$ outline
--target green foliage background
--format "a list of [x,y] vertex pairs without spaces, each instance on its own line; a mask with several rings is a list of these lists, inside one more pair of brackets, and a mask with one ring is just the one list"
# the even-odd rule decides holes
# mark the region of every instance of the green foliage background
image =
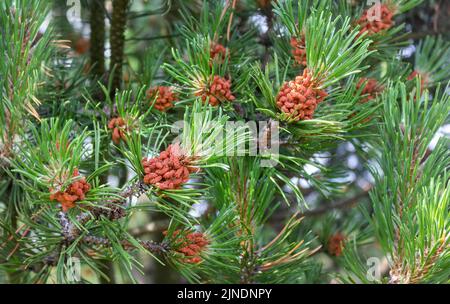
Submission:
[[[66,1],[4,0],[0,5],[0,51],[4,59],[0,63],[0,136],[0,282],[39,283],[67,283],[67,260],[75,256],[82,262],[82,283],[166,283],[189,282],[212,283],[449,283],[449,258],[450,216],[448,115],[450,108],[448,84],[450,77],[450,4],[445,1],[394,1],[401,9],[391,30],[372,36],[359,36],[354,24],[366,5],[357,1],[331,0],[270,1],[256,0],[226,1],[176,0],[167,1],[125,0],[81,0],[81,18],[70,17]],[[161,191],[143,183],[142,157],[158,155],[175,137],[170,127],[182,118],[192,129],[183,131],[181,146],[193,156],[199,156],[201,138],[208,148],[219,148],[212,144],[227,121],[264,121],[280,125],[280,155],[221,157],[209,154],[197,157],[193,163],[199,170],[182,189]],[[289,39],[305,33],[308,69],[324,77],[320,85],[330,95],[318,106],[313,119],[295,122],[278,110],[275,99],[282,84],[301,74],[303,68],[293,63]],[[49,184],[61,177],[63,189],[78,179],[71,175],[77,167],[93,187],[79,206],[66,213],[50,197]],[[199,230],[211,239],[200,264],[185,264],[171,239],[177,229]],[[213,108],[201,103],[195,94],[199,84],[216,75],[230,79],[236,100]],[[145,90],[157,85],[172,85],[181,100],[166,113],[155,110]],[[130,129],[126,140],[115,146],[107,123],[116,116],[125,117]],[[377,78],[384,90],[371,102],[361,103],[365,96],[358,84],[361,77]],[[223,62],[210,62],[210,42],[224,44],[229,52]],[[331,239],[338,234],[345,236],[343,255],[335,256],[329,246]],[[380,277],[374,280],[367,276],[370,256],[380,260]],[[413,70],[428,75],[424,86],[419,78],[407,79]],[[274,168],[260,167],[261,160],[277,160]],[[247,132],[236,136],[236,144],[247,141]]]

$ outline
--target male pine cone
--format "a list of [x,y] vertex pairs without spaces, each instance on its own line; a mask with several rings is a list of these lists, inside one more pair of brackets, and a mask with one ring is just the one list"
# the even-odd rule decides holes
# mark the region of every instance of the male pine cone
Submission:
[[190,166],[189,158],[182,154],[179,144],[170,145],[170,146],[157,157],[149,159],[143,159],[142,164],[144,168],[144,184],[153,185],[162,190],[167,190],[180,188],[185,183],[189,180],[189,174],[196,171],[196,169]]
[[328,94],[323,90],[318,88],[315,82],[311,80],[311,75],[306,68],[302,75],[296,77],[295,80],[284,83],[280,90],[276,99],[276,103],[280,110],[285,113],[288,114],[289,118],[294,119],[295,121],[312,119],[317,106]]

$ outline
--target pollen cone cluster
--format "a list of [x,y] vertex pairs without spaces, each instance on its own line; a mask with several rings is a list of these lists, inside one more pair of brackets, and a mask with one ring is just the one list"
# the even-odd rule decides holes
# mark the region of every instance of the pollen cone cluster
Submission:
[[213,42],[212,44],[211,42],[210,53],[210,58],[214,60],[218,60],[221,62],[223,62],[226,58],[227,51],[225,47],[222,45],[218,43]]
[[209,87],[205,87],[195,93],[196,96],[200,96],[204,103],[209,100],[209,104],[213,106],[217,106],[221,103],[228,102],[232,102],[235,98],[232,93],[231,88],[231,80],[215,75]]
[[421,77],[421,78],[420,82],[422,87],[424,86],[426,82],[426,78],[425,75],[422,74],[415,70],[408,76],[407,80],[410,81],[414,79],[419,76]]
[[343,248],[344,246],[344,242],[346,238],[342,233],[336,233],[329,238],[328,243],[328,252],[332,255],[336,256],[340,256],[342,253]]
[[279,109],[283,112],[289,114],[289,117],[297,121],[312,119],[317,106],[327,95],[325,91],[317,88],[317,84],[313,81],[307,69],[305,69],[302,75],[296,77],[295,80],[289,81],[283,84],[276,98],[276,103]]
[[154,108],[162,112],[166,111],[174,106],[174,102],[178,101],[178,99],[177,95],[173,92],[171,87],[167,86],[156,86],[158,87],[151,88],[146,92],[147,96],[147,98],[153,100],[156,95],[155,105],[154,103]]
[[108,128],[113,131],[112,132],[112,138],[113,142],[117,145],[119,144],[121,139],[125,141],[126,139],[125,135],[126,129],[126,124],[124,119],[120,117],[116,117],[111,119],[108,124]]
[[185,183],[189,180],[190,173],[198,171],[189,165],[189,158],[182,154],[181,147],[177,144],[169,146],[165,151],[161,152],[159,157],[143,159],[142,164],[144,168],[144,184],[153,185],[162,190],[167,190],[180,188]]
[[82,55],[88,52],[90,48],[90,41],[82,37],[80,37],[75,41],[74,46],[75,52],[80,55]]
[[260,8],[265,9],[269,8],[271,5],[271,0],[257,0],[257,3]]
[[[174,239],[172,245],[175,249],[176,252],[180,253],[186,257],[182,259],[182,262],[192,264],[199,264],[202,260],[201,253],[209,243],[209,242],[203,233],[197,232],[191,232],[176,230],[173,234]],[[167,235],[167,232],[164,232],[164,235]]]
[[364,103],[376,98],[377,94],[380,93],[380,92],[382,88],[380,84],[378,83],[376,79],[370,78],[362,78],[358,81],[357,85],[357,89],[361,89],[362,85],[363,87],[361,93],[361,95],[368,95],[362,99],[361,102]]
[[[75,202],[85,200],[85,195],[91,188],[90,184],[86,181],[85,177],[83,177],[75,181],[70,185],[67,188],[64,192],[60,191],[54,192],[54,190],[50,188],[51,193],[50,198],[51,202],[55,200],[61,203],[63,211],[66,212],[71,208],[75,207]],[[73,177],[79,176],[79,172],[78,169],[74,169]]]
[[[422,74],[415,70],[408,76],[407,80],[410,81],[414,80],[415,78],[420,76],[420,93],[423,93],[424,90],[428,80],[427,79],[426,75]],[[414,100],[416,100],[416,97],[414,97]]]
[[360,18],[357,22],[361,27],[359,34],[361,34],[365,32],[369,35],[375,34],[381,31],[389,29],[393,26],[393,18],[394,14],[392,10],[386,5],[380,5],[380,17],[372,15],[373,11],[375,13],[377,12],[377,8],[365,10]]
[[306,61],[306,50],[305,39],[304,37],[298,38],[292,37],[290,42],[292,49],[292,53],[294,57],[296,63],[303,66],[306,66],[307,62]]

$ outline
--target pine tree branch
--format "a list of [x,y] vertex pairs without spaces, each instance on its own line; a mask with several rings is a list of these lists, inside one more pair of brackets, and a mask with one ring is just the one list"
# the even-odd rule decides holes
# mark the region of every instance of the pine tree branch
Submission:
[[[151,253],[160,255],[168,253],[170,250],[169,244],[163,242],[157,243],[153,241],[143,240],[137,240],[140,245]],[[53,267],[57,266],[59,258],[61,253],[61,249],[65,247],[65,244],[60,244],[59,249],[43,259],[42,265],[36,264],[29,268],[25,267],[26,270],[30,270],[38,273],[42,266],[49,266]],[[84,236],[81,241],[87,245],[92,245],[104,247],[111,247],[112,243],[108,239],[100,237],[92,236]],[[123,240],[119,243],[121,243],[125,250],[131,250],[137,247],[127,240]]]
[[[139,244],[146,249],[151,252],[157,254],[162,254],[167,253],[170,249],[167,243],[161,242],[163,243],[158,243],[151,241],[142,240],[138,240]],[[96,245],[106,247],[111,247],[111,241],[105,238],[98,237],[94,236],[86,236],[81,240],[85,243],[91,245]],[[136,248],[136,246],[127,240],[123,240],[119,243],[127,250]]]
[[[97,219],[103,216],[111,220],[117,220],[126,216],[125,208],[126,201],[130,198],[134,196],[138,197],[142,195],[147,189],[145,185],[140,180],[123,191],[120,195],[123,199],[118,199],[106,205],[106,208],[97,208],[83,213],[77,216],[77,222],[81,225],[86,223],[93,218]],[[71,223],[64,212],[59,213],[60,218],[60,222],[62,227],[62,234],[67,241],[70,242],[76,239],[82,231],[73,223]]]

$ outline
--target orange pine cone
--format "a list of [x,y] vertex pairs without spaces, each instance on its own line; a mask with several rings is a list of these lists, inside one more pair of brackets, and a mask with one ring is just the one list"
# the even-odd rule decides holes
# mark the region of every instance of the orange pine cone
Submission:
[[90,41],[82,37],[80,37],[75,41],[74,46],[75,52],[80,55],[84,54],[88,52],[90,48]]
[[143,159],[142,164],[144,168],[144,183],[155,186],[162,190],[177,189],[189,180],[190,173],[197,171],[189,165],[189,161],[185,156],[181,154],[180,146],[177,144],[175,145],[171,145],[157,157],[149,159]]
[[328,243],[328,252],[332,255],[336,256],[340,256],[344,247],[344,242],[346,238],[343,234],[339,233],[336,233],[329,238]]
[[[80,201],[85,199],[85,195],[91,188],[90,184],[86,181],[85,177],[84,177],[76,181],[75,181],[70,185],[67,188],[64,192],[59,191],[55,192],[51,189],[50,200],[53,201],[55,200],[61,203],[63,211],[66,212],[70,209],[76,206],[75,203],[76,201]],[[78,169],[74,169],[73,177],[79,176],[79,172]]]
[[[177,230],[173,232],[173,237],[176,238],[173,242],[172,247],[174,247],[176,252],[183,254],[186,257],[181,260],[185,263],[195,264],[199,263],[203,260],[200,256],[201,253],[209,243],[209,242],[203,233],[197,232],[192,232]],[[167,230],[162,234],[167,235]],[[178,235],[183,234],[180,236]]]
[[214,60],[214,59],[218,59],[221,63],[222,62],[226,59],[227,52],[227,49],[221,44],[214,42],[211,43],[210,52],[210,58]]
[[297,120],[295,121],[312,119],[318,103],[324,100],[324,98],[328,95],[324,90],[316,88],[316,83],[311,80],[311,76],[305,68],[303,75],[295,77],[295,80],[284,83],[279,92],[276,101],[278,108],[283,112],[289,114],[290,118]]
[[156,95],[157,97],[155,101],[154,108],[158,110],[163,112],[166,111],[174,106],[174,102],[178,101],[178,99],[177,95],[173,92],[171,87],[165,86],[156,86],[158,87],[150,88],[147,92],[147,98],[153,100],[153,99]]
[[271,0],[257,0],[257,3],[259,7],[265,9],[271,6]]
[[296,63],[303,66],[306,66],[307,62],[306,61],[306,48],[304,35],[300,38],[291,37],[290,43],[292,48],[292,53],[294,57]]
[[392,10],[388,6],[383,4],[380,8],[381,12],[380,16],[380,20],[368,20],[375,17],[371,16],[371,18],[368,18],[369,10],[365,10],[362,15],[357,22],[361,27],[359,34],[366,32],[370,35],[372,35],[384,30],[390,29],[394,25],[393,18],[394,14]]
[[337,233],[330,237],[330,238],[328,241],[328,252],[332,255],[336,256],[340,256],[342,254],[343,246],[345,239],[346,239],[344,235],[340,233]]
[[108,124],[108,128],[112,130],[112,138],[113,142],[117,145],[119,144],[121,139],[125,141],[126,139],[125,133],[126,131],[126,123],[124,119],[120,117],[116,117],[111,119]]
[[[420,93],[423,93],[424,90],[428,80],[427,79],[426,75],[422,74],[415,70],[408,76],[407,80],[410,81],[414,80],[416,77],[420,76]],[[416,98],[417,97],[414,97],[414,101]]]
[[231,80],[215,75],[213,79],[211,85],[207,88],[203,88],[194,94],[198,97],[199,95],[204,103],[209,99],[209,103],[213,106],[216,106],[226,101],[230,102],[236,99],[232,94],[231,89]]
[[426,83],[427,82],[426,75],[424,75],[415,70],[408,76],[407,80],[410,81],[414,79],[419,76],[421,77],[420,83],[421,81],[421,87],[423,87]]
[[358,81],[357,85],[357,89],[359,89],[364,85],[361,92],[362,95],[368,95],[362,99],[361,102],[364,103],[376,98],[377,94],[381,93],[382,87],[379,83],[378,83],[376,79],[372,78],[362,78]]

